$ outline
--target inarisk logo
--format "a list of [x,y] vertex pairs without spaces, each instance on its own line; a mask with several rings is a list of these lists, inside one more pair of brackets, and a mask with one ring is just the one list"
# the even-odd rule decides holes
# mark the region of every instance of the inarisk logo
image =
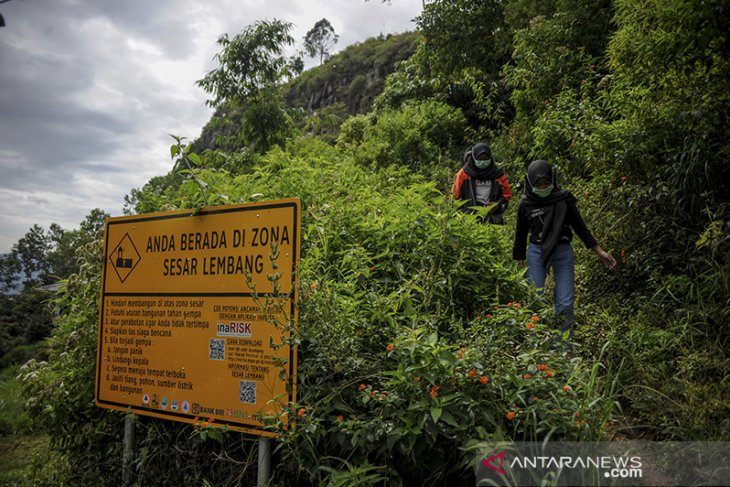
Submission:
[[[482,464],[486,467],[500,474],[505,475],[507,472],[500,467],[504,464],[504,458],[507,451],[502,451],[502,452],[492,456],[482,461]],[[499,460],[499,466],[493,465],[492,462],[497,459]]]

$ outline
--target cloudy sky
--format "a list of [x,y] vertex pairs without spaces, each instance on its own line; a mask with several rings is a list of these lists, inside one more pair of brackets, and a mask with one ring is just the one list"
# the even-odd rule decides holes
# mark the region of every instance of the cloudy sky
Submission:
[[13,0],[0,5],[6,25],[0,31],[0,254],[5,252],[36,223],[46,228],[53,222],[72,230],[93,208],[101,208],[115,216],[121,215],[124,195],[170,169],[170,133],[195,139],[212,113],[204,104],[207,95],[194,83],[215,67],[216,39],[223,33],[234,35],[256,20],[275,18],[295,23],[293,34],[301,50],[302,38],[318,19],[327,17],[340,37],[336,50],[376,35],[414,30],[413,18],[421,12],[422,0],[393,0],[389,5],[376,0],[132,0]]

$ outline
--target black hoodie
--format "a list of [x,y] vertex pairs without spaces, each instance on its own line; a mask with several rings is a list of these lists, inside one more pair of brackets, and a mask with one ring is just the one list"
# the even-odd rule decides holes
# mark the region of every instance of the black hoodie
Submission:
[[[524,260],[526,256],[526,242],[529,231],[531,244],[541,245],[543,265],[547,263],[557,244],[561,242],[570,242],[572,238],[571,227],[589,249],[598,244],[584,222],[577,207],[577,200],[570,192],[559,188],[552,167],[545,161],[538,160],[532,162],[528,168],[525,178],[525,193],[520,203],[517,214],[517,224],[513,249],[513,259],[518,260]],[[542,177],[550,180],[554,187],[551,193],[545,197],[538,197],[533,190],[533,184]]]

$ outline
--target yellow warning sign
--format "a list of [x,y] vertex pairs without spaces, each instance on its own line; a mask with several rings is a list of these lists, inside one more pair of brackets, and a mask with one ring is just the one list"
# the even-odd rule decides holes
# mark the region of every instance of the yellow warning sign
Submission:
[[96,404],[101,407],[132,411],[136,413],[191,423],[211,419],[234,430],[271,436],[264,428],[267,421],[281,419],[281,407],[295,400],[296,368],[296,348],[288,344],[296,323],[296,279],[300,247],[300,202],[297,198],[258,203],[205,208],[194,213],[189,210],[108,219],[106,223],[104,268],[102,280],[96,379]]

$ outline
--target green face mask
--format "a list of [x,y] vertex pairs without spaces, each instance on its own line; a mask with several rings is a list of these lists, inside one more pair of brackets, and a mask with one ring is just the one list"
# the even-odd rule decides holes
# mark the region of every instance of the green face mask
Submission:
[[486,168],[492,163],[491,159],[482,160],[474,159],[475,164],[477,168],[481,169],[485,169]]
[[554,188],[553,184],[541,189],[542,188],[533,188],[533,193],[539,197],[544,198],[550,195]]

